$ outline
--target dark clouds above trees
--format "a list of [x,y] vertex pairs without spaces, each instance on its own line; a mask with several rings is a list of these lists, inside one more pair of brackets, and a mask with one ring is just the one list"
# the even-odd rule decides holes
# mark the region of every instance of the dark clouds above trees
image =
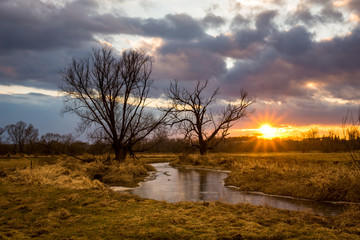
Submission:
[[[245,7],[233,1],[233,9],[226,15],[217,12],[220,6],[210,8],[200,16],[193,16],[185,12],[170,12],[160,17],[132,17],[126,13],[125,1],[118,1],[118,10],[104,12],[102,2],[95,0],[83,0],[67,1],[63,4],[56,4],[51,1],[1,0],[0,8],[0,84],[16,84],[53,89],[57,89],[60,84],[59,73],[72,58],[86,55],[90,49],[99,45],[99,40],[114,36],[120,38],[128,36],[135,37],[153,37],[161,40],[161,44],[153,49],[154,61],[153,76],[158,87],[157,95],[161,94],[161,89],[167,86],[170,80],[191,81],[208,79],[215,85],[220,85],[224,96],[236,96],[238,88],[244,88],[257,97],[259,104],[262,100],[289,103],[295,110],[308,111],[302,108],[301,99],[311,99],[315,110],[319,105],[323,110],[327,100],[339,99],[350,102],[360,99],[360,92],[353,89],[360,89],[360,27],[359,22],[353,24],[348,33],[326,39],[317,39],[317,26],[330,26],[350,23],[347,15],[360,14],[360,3],[356,0],[350,0],[340,7],[334,6],[333,1],[321,0],[313,0],[301,1],[294,10],[285,13],[280,10],[271,10],[251,11],[247,14],[239,11]],[[333,109],[335,104],[338,112],[344,105],[328,101],[329,109]],[[277,6],[283,5],[284,1],[272,1]],[[229,59],[234,63],[232,67],[226,66]],[[139,6],[143,6],[145,2],[139,1]],[[115,40],[109,43],[116,44]],[[151,5],[149,1],[147,8]]]

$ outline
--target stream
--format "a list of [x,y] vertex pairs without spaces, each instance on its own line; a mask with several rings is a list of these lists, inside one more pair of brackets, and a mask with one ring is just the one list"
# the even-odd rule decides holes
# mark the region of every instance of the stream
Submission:
[[134,188],[112,187],[113,191],[125,192],[145,198],[159,200],[163,200],[174,203],[184,201],[218,201],[235,204],[238,203],[247,203],[255,205],[264,205],[276,208],[282,209],[311,212],[322,215],[337,215],[344,212],[345,204],[328,202],[323,202],[279,196],[269,195],[261,193],[239,191],[234,187],[228,186],[224,186],[224,180],[228,174],[227,172],[202,169],[194,169],[176,168],[169,166],[169,162],[152,164],[158,171],[151,174],[149,178],[138,187]]

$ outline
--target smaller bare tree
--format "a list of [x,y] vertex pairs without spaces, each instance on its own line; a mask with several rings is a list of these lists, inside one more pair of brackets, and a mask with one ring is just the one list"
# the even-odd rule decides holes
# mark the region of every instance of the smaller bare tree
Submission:
[[248,116],[253,112],[248,108],[254,103],[254,99],[250,98],[245,90],[240,90],[239,99],[235,102],[228,103],[226,107],[222,108],[216,115],[216,99],[219,94],[219,87],[217,89],[207,96],[205,92],[208,85],[208,81],[205,81],[203,84],[198,80],[194,90],[190,91],[185,88],[179,88],[177,80],[176,82],[171,83],[169,89],[165,90],[166,95],[172,102],[171,110],[172,126],[176,125],[182,133],[186,139],[190,141],[191,145],[199,149],[200,154],[202,155],[206,154],[208,149],[214,149],[225,137],[229,135],[229,130],[237,120]]

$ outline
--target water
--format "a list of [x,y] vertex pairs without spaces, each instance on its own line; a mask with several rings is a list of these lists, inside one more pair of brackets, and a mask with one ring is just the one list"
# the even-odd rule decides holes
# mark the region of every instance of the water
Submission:
[[125,192],[145,198],[160,200],[164,200],[168,202],[193,201],[219,201],[229,203],[248,203],[256,205],[264,205],[282,209],[313,212],[317,214],[326,215],[336,215],[344,212],[344,204],[337,204],[326,202],[311,201],[277,196],[267,195],[259,193],[254,193],[242,192],[233,187],[228,187],[224,186],[224,180],[229,174],[225,172],[197,169],[191,169],[173,168],[167,163],[158,163],[152,165],[157,169],[156,173],[138,187],[130,189],[113,187],[114,191],[120,191]]

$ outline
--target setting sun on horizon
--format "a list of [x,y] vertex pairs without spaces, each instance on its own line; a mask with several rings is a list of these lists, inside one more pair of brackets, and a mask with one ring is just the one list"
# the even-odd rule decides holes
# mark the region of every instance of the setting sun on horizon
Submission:
[[261,135],[262,138],[271,139],[277,136],[278,134],[276,133],[278,133],[277,129],[272,127],[271,125],[267,124],[263,124],[259,129],[259,131]]

